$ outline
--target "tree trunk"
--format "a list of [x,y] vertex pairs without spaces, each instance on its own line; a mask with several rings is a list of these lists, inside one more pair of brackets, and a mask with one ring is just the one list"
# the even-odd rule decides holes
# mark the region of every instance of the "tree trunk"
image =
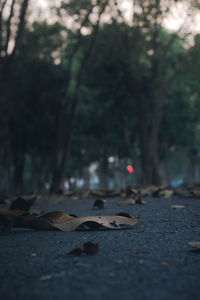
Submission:
[[[76,113],[78,102],[79,97],[79,93],[84,72],[86,66],[89,60],[96,41],[97,36],[99,28],[100,19],[106,7],[107,1],[104,1],[99,14],[99,18],[95,26],[87,49],[83,57],[78,73],[77,72],[76,84],[72,98],[72,102],[71,109],[69,117],[69,124],[67,133],[63,132],[64,122],[64,117],[62,111],[58,121],[59,123],[59,130],[58,134],[59,136],[57,142],[55,154],[54,159],[54,164],[53,168],[52,177],[51,193],[53,193],[60,189],[62,185],[64,179],[64,175],[66,163],[69,157],[70,152],[71,148],[72,140],[74,133],[76,118]],[[68,91],[68,86],[66,92],[64,96],[69,98]],[[64,142],[61,148],[61,140],[63,137],[62,132],[64,136]],[[69,81],[68,84],[69,87]]]
[[23,178],[25,162],[25,157],[24,153],[20,152],[22,151],[20,149],[18,153],[17,152],[14,161],[14,191],[15,195],[19,195],[23,193]]
[[108,163],[106,155],[105,157],[101,158],[99,162],[98,172],[99,182],[99,188],[102,189],[107,189],[108,187],[107,172],[108,174]]

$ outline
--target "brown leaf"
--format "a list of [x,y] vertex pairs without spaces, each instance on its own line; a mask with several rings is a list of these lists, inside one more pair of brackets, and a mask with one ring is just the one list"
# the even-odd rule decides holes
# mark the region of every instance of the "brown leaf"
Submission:
[[9,216],[22,216],[27,214],[27,212],[23,210],[18,209],[14,210],[7,209],[3,209],[1,210],[0,211],[0,215]]
[[174,191],[169,189],[163,189],[165,190],[161,190],[159,193],[159,197],[169,198],[173,196],[174,195]]
[[192,247],[200,250],[200,241],[195,241],[197,242],[189,242],[188,245]]
[[169,210],[182,209],[186,208],[185,207],[184,205],[171,205],[169,208]]
[[60,223],[76,218],[73,216],[71,216],[66,213],[62,211],[53,211],[48,213],[47,213],[44,215],[42,217],[47,219],[49,222],[54,223],[58,223],[62,222]]
[[135,189],[130,186],[127,186],[126,188],[125,195],[126,193],[126,198],[130,197],[131,196],[137,196],[139,192],[139,191]]
[[16,217],[16,221],[14,225],[14,227],[23,228],[27,228],[41,230],[55,230],[55,228],[48,219],[41,217],[33,216],[29,216],[29,215],[27,216],[20,216]]
[[101,198],[97,199],[96,199],[93,205],[93,209],[97,208],[100,209],[104,209],[105,207],[105,202],[107,202],[103,199],[99,199]]
[[135,199],[135,204],[143,204],[141,205],[146,204],[146,201],[143,200],[139,197]]
[[120,201],[117,203],[117,205],[122,206],[132,205],[139,204],[146,204],[146,201],[143,200],[139,197],[134,198],[136,199],[131,198],[126,200]]
[[87,242],[71,250],[68,254],[69,255],[73,255],[78,256],[84,254],[90,255],[94,255],[98,253],[99,251],[99,245],[97,244],[95,244],[90,241],[88,242]]
[[133,198],[129,199],[117,202],[117,205],[120,206],[135,205],[135,199],[131,199]]
[[97,229],[100,227],[104,228],[113,229],[119,229],[127,227],[136,225],[139,221],[139,217],[131,218],[124,217],[120,216],[108,216],[99,215],[95,216],[88,216],[76,218],[69,220],[68,220],[61,222],[56,222],[52,223],[53,227],[63,231],[72,231],[77,229],[81,226],[86,225],[86,227]]
[[159,190],[159,187],[153,186],[146,186],[148,187],[144,187],[140,188],[140,192],[141,196],[151,196]]

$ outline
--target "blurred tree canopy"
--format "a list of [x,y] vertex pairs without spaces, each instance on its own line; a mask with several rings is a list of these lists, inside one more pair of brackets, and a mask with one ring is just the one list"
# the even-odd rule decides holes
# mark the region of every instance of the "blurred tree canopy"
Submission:
[[[132,1],[131,17],[127,19],[120,3],[124,1],[104,0],[77,0],[63,1],[51,7],[51,16],[55,21],[31,19],[32,12],[30,8],[31,1],[25,0],[3,1],[0,5],[0,170],[1,178],[0,191],[3,195],[27,192],[41,192],[47,190],[55,192],[63,188],[64,181],[70,185],[79,179],[85,187],[90,186],[92,165],[96,171],[100,188],[125,184],[149,185],[165,182],[170,183],[179,177],[189,181],[199,180],[200,146],[200,120],[198,112],[200,108],[200,86],[199,82],[200,58],[199,50],[200,42],[199,34],[187,31],[181,27],[175,31],[168,31],[165,24],[171,12],[170,8],[180,3],[187,3],[187,16],[193,16],[199,13],[198,1],[152,0]],[[126,164],[132,164],[136,172],[131,175],[126,173]]]

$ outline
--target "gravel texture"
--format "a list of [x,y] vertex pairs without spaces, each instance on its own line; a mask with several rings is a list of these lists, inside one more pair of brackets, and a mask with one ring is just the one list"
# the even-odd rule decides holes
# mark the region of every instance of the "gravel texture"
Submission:
[[[50,204],[48,199],[41,199],[33,209],[41,208],[47,211],[62,210],[79,216],[97,214],[111,215],[121,212],[127,212],[134,216],[140,215],[140,222],[133,229],[123,230],[80,231],[70,232],[48,231],[39,231],[16,229],[9,235],[0,236],[0,296],[2,300],[12,299],[35,300],[45,299],[102,300],[112,299],[119,300],[123,299],[148,300],[195,300],[200,299],[200,251],[194,251],[187,243],[191,241],[200,241],[200,199],[173,198],[169,199],[159,198],[145,198],[147,205],[135,205],[122,207],[115,205],[121,198],[107,198],[104,210],[93,210],[92,207],[95,198],[68,200],[58,203]],[[86,256],[74,257],[65,254],[75,247],[88,241],[99,244],[100,249],[99,253],[93,256]],[[185,209],[175,210],[169,210],[169,205],[185,205]]]

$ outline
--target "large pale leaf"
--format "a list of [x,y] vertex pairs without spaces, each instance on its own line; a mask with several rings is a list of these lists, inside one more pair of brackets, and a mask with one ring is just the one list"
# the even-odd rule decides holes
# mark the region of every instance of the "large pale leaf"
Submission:
[[[131,218],[129,218],[121,216],[109,216],[97,215],[95,216],[86,216],[72,219],[61,222],[57,222],[57,221],[53,222],[52,225],[53,227],[63,231],[73,231],[77,229],[82,225],[88,225],[89,228],[93,228],[96,229],[100,227],[102,227],[110,229],[119,229],[127,227],[136,225],[139,221],[139,217]],[[94,228],[92,225],[94,222]],[[95,225],[96,223],[97,227]]]

